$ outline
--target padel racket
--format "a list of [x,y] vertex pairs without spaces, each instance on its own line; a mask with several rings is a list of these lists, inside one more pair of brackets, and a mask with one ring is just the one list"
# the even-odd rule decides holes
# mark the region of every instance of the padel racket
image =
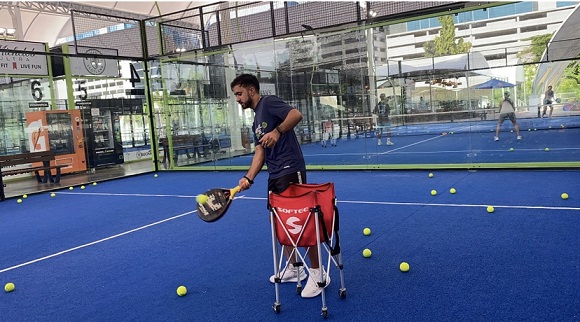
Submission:
[[208,198],[206,203],[202,204],[198,203],[197,205],[198,215],[202,220],[208,222],[212,222],[217,220],[224,216],[234,198],[235,194],[241,190],[241,186],[236,186],[235,188],[229,189],[218,188],[209,190],[204,193]]

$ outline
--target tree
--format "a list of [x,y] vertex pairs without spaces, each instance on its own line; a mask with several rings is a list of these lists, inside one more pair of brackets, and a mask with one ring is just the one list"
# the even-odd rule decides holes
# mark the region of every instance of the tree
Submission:
[[[562,93],[571,93],[575,97],[580,96],[580,67],[577,60],[573,60],[567,67],[562,77],[558,83],[553,85],[555,91]],[[517,56],[525,63],[539,62],[544,52],[553,36],[553,33],[536,36],[529,38],[532,44]],[[538,65],[536,64],[531,64],[524,67],[526,92],[527,91],[531,92],[533,80],[536,76]]]
[[578,61],[572,61],[567,67],[561,80],[558,85],[558,92],[563,94],[564,93],[571,95],[573,97],[580,97],[580,66]]
[[[531,37],[525,40],[530,40],[531,42],[530,46],[521,51],[517,56],[521,61],[523,63],[531,63],[540,61],[544,52],[547,47],[548,43],[554,34],[550,33],[549,34],[545,34]],[[532,93],[533,82],[537,74],[538,64],[529,64],[524,66],[524,89],[523,93]]]
[[439,32],[439,36],[436,36],[433,40],[425,42],[423,46],[425,53],[425,57],[435,57],[465,53],[469,52],[472,46],[471,42],[465,42],[461,37],[456,43],[455,26],[451,15],[437,17],[441,24],[441,28]]
[[531,41],[531,45],[517,54],[517,57],[521,59],[523,63],[537,62],[540,60],[549,42],[553,35],[553,33],[545,34],[531,37],[527,39]]

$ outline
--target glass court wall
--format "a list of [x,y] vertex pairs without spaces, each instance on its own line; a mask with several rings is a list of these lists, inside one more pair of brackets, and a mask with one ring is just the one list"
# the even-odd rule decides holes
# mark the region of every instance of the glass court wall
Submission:
[[[489,49],[470,48],[463,53],[425,57],[427,35],[441,35],[442,25],[420,30],[413,23],[371,19],[374,10],[384,17],[399,17],[393,3],[341,3],[331,7],[326,3],[277,4],[261,3],[217,4],[142,21],[74,11],[72,38],[50,49],[46,44],[2,39],[0,68],[0,156],[50,149],[57,155],[55,162],[67,163],[61,185],[74,176],[88,182],[159,170],[211,170],[248,169],[253,152],[252,111],[241,109],[230,92],[229,83],[240,73],[253,73],[260,79],[262,95],[277,95],[299,110],[305,119],[295,128],[309,169],[345,169],[575,167],[579,165],[577,133],[579,125],[578,88],[564,81],[575,76],[576,52],[561,49],[580,47],[573,36],[542,44],[523,41]],[[500,124],[499,141],[494,141],[501,100],[507,91],[512,99],[522,140],[518,140],[510,119]],[[538,117],[538,110],[551,109],[543,100],[548,84],[556,89],[551,118]],[[468,29],[457,19],[454,29],[473,41],[479,37],[473,23]],[[375,108],[382,93],[389,108],[388,123]],[[339,20],[327,21],[305,16],[303,12],[322,12]],[[438,20],[437,5],[426,2],[423,14]],[[32,180],[30,174],[4,177],[5,181]],[[32,190],[55,189],[58,185],[30,186]],[[540,55],[519,55],[539,46]],[[40,133],[48,139],[43,147],[35,133]],[[577,14],[573,6],[567,8],[571,20]],[[562,71],[558,78],[549,77],[556,70]],[[388,135],[393,145],[386,145]]]

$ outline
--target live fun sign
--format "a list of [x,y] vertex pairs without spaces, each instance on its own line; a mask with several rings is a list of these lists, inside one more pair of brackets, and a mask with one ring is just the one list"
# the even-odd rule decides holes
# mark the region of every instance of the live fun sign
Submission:
[[[45,43],[38,43],[0,40],[0,74],[15,75],[39,75],[48,76],[48,69],[47,56],[43,54],[46,50]],[[21,51],[19,52],[11,52],[7,50]]]

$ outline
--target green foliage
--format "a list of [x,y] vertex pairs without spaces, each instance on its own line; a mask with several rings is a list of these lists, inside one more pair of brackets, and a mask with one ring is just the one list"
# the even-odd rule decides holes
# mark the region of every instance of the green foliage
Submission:
[[580,63],[577,61],[572,61],[566,69],[563,76],[561,80],[558,84],[557,90],[561,93],[566,93],[567,97],[572,95],[575,99],[580,97]]
[[[553,33],[548,34],[534,36],[527,39],[531,41],[531,45],[520,52],[516,56],[524,63],[539,62],[549,42],[553,35]],[[537,64],[524,65],[524,91],[519,93],[532,93],[532,86],[537,72],[538,66]]]
[[451,15],[437,17],[442,26],[438,36],[437,36],[431,41],[425,42],[423,46],[425,51],[425,57],[435,57],[465,53],[469,52],[472,46],[471,42],[465,42],[462,38],[455,42],[455,26]]
[[526,63],[532,62],[536,62],[540,60],[549,42],[553,35],[553,33],[545,34],[531,37],[526,39],[531,41],[531,45],[518,54],[516,56]]

